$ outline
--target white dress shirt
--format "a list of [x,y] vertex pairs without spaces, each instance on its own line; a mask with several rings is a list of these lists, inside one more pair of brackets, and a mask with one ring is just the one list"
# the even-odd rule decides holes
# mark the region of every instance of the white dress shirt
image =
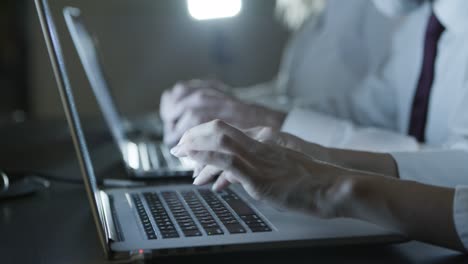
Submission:
[[[390,151],[397,162],[400,178],[441,186],[454,187],[468,184],[468,0],[438,0],[433,3],[434,12],[446,29],[439,42],[435,68],[435,77],[431,93],[426,132],[426,144],[422,145],[418,144],[415,139],[407,135],[413,98],[422,65],[424,38],[427,22],[431,12],[430,3],[426,4],[404,19],[395,32],[389,57],[376,72],[365,78],[356,90],[341,89],[348,99],[344,104],[349,114],[346,120],[330,111],[325,112],[312,105],[307,108],[296,108],[289,113],[283,127],[283,131],[289,132],[313,142],[328,146],[376,151]],[[454,208],[454,217],[460,237],[468,249],[468,188],[457,187]]]
[[[311,17],[293,36],[283,55],[280,72],[274,81],[245,89],[236,89],[239,97],[286,111],[291,110],[293,106],[304,105],[313,105],[321,111],[332,113],[343,118],[347,117],[345,109],[340,107],[346,98],[342,92],[343,88],[350,90],[355,88],[369,73],[374,70],[387,54],[393,29],[395,25],[395,19],[390,19],[381,14],[369,0],[328,0],[325,10],[319,18]],[[333,107],[328,106],[333,103]]]
[[[296,108],[289,112],[282,130],[299,136],[310,141],[327,146],[378,151],[399,151],[393,154],[398,164],[401,177],[439,185],[452,186],[462,183],[468,184],[468,162],[461,162],[468,159],[468,64],[468,31],[464,28],[468,23],[468,5],[468,0],[438,0],[434,5],[435,13],[446,29],[439,42],[439,49],[436,62],[436,72],[431,94],[426,133],[426,145],[419,145],[414,138],[407,136],[408,125],[412,102],[422,63],[424,35],[427,21],[431,11],[429,4],[423,6],[404,20],[394,34],[394,39],[388,59],[378,70],[364,79],[359,87],[355,89],[342,88],[341,92],[348,98],[340,107],[347,109],[348,119],[343,119],[337,115],[316,110],[315,106]],[[439,177],[446,174],[450,168],[450,176]]]

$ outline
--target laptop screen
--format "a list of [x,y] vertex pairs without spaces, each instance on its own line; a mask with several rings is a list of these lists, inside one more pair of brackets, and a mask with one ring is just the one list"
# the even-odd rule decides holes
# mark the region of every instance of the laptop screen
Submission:
[[99,188],[95,174],[95,166],[93,165],[92,156],[89,151],[88,147],[90,143],[85,135],[78,110],[75,100],[65,63],[64,55],[60,41],[57,28],[52,15],[48,0],[35,0],[35,4],[47,47],[52,66],[59,90],[63,106],[71,132],[83,176],[88,197],[100,239],[107,255],[108,251],[108,231],[105,224],[105,217],[103,209],[103,198]]
[[125,160],[127,160],[127,153],[125,130],[120,116],[118,112],[113,99],[111,95],[107,80],[106,80],[96,42],[92,35],[86,26],[83,18],[79,9],[69,7],[64,9],[65,20],[73,42],[77,51],[87,77],[89,81],[99,107],[101,110],[105,121],[109,128],[114,139],[117,143]]

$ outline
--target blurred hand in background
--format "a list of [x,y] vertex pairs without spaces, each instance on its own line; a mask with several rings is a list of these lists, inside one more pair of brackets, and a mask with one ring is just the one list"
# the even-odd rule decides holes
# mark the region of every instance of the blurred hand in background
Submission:
[[191,81],[177,83],[173,88],[163,93],[160,105],[160,114],[163,121],[164,129],[164,140],[166,144],[174,145],[188,129],[215,119],[219,119],[237,128],[241,129],[258,126],[266,126],[274,128],[280,128],[285,118],[285,114],[262,106],[244,102],[233,96],[228,93],[226,85],[218,81],[191,80]]

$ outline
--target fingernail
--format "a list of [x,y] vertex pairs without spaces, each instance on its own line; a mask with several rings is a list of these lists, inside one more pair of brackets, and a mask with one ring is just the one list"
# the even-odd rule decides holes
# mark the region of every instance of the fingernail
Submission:
[[170,152],[172,155],[177,156],[179,154],[180,150],[180,146],[178,145],[174,147],[170,150]]
[[218,192],[218,185],[216,181],[212,186],[211,190],[212,188],[212,191],[217,192]]
[[196,177],[193,182],[194,185],[202,185],[200,184],[201,182],[201,178],[197,177]]

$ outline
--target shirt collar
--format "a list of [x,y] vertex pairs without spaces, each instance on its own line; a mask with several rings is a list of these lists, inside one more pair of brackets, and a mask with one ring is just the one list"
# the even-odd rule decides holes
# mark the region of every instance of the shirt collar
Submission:
[[440,21],[448,31],[451,31],[457,34],[468,34],[468,0],[434,0],[434,10],[435,14]]

